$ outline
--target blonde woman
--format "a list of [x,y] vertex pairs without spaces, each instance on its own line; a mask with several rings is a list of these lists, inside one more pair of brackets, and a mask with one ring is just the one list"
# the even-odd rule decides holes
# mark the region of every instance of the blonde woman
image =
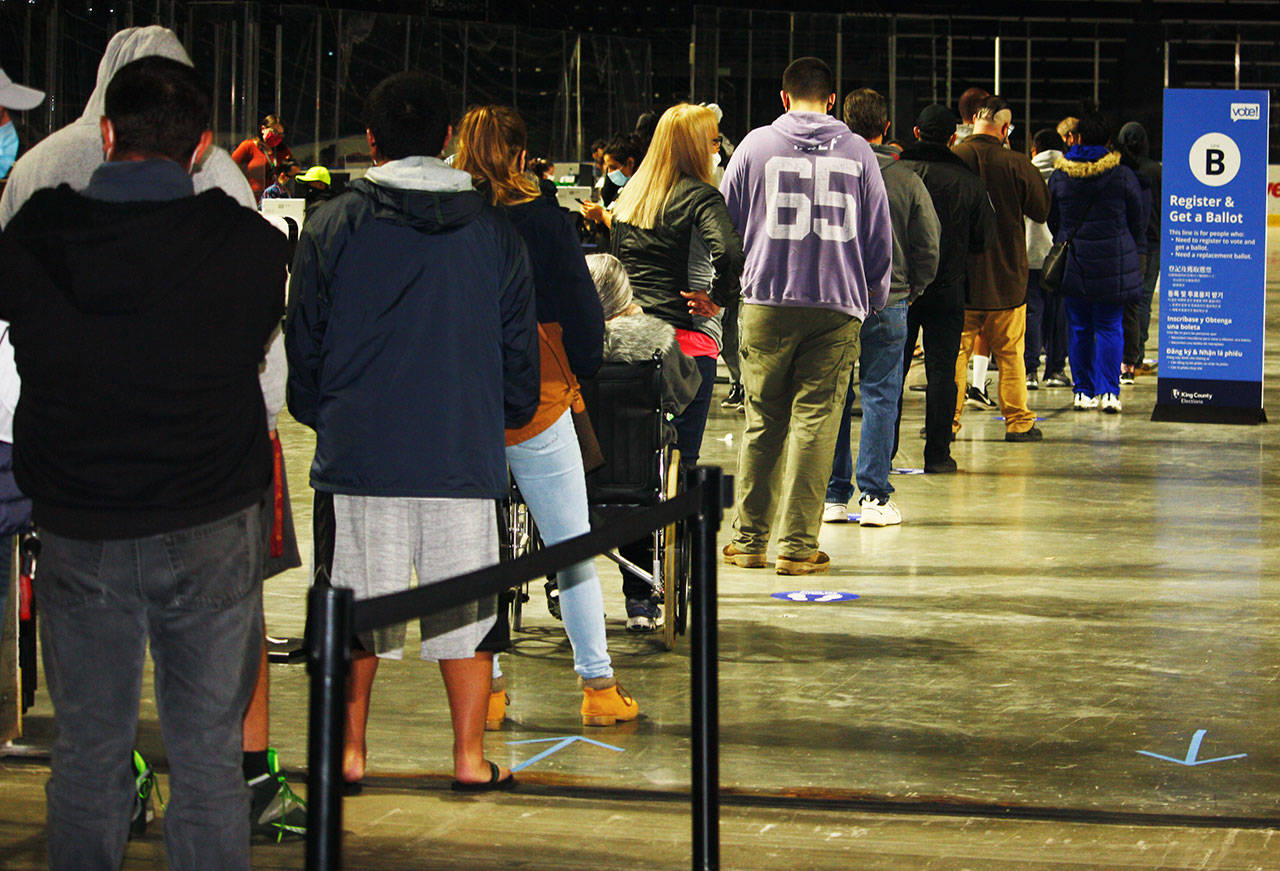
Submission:
[[[692,466],[698,459],[712,393],[721,338],[720,308],[729,304],[738,293],[744,258],[741,242],[731,222],[724,199],[713,183],[714,161],[721,144],[716,117],[709,108],[679,103],[661,115],[648,151],[639,168],[622,189],[612,208],[611,250],[627,270],[636,304],[646,313],[673,326],[680,349],[695,360],[702,380],[695,399],[674,421],[682,465]],[[659,610],[644,583],[624,573],[624,589],[627,599],[628,627],[636,631],[652,631]],[[641,543],[622,551],[642,556]]]
[[[507,463],[546,544],[550,545],[590,531],[583,464],[570,409],[583,409],[576,376],[589,377],[600,367],[603,351],[604,325],[601,305],[569,215],[552,198],[541,196],[537,182],[525,172],[526,127],[516,110],[503,106],[483,106],[470,109],[459,123],[455,168],[468,172],[491,203],[504,210],[527,246],[534,279],[541,354],[541,388],[539,408],[530,424],[506,434]],[[638,704],[616,683],[607,647],[601,586],[592,559],[559,573],[561,615],[573,649],[575,670],[583,683],[581,714],[583,725],[610,725],[637,717]],[[498,728],[506,713],[505,683],[495,655],[493,692],[485,727]]]

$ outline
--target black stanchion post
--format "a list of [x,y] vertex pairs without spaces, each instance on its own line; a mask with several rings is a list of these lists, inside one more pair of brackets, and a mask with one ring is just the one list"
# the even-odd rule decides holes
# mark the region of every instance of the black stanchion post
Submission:
[[722,517],[722,474],[718,467],[697,467],[691,475],[691,486],[702,488],[701,508],[690,521],[693,525],[691,557],[690,604],[692,763],[692,866],[695,871],[719,871],[718,675],[717,670],[718,649],[716,608],[718,555],[716,551],[716,539]]
[[353,598],[352,590],[317,584],[311,588],[308,603],[309,614],[308,667],[311,678],[309,720],[308,771],[308,817],[305,858],[306,871],[337,871],[341,865],[342,803],[341,781],[345,707],[345,683],[349,664]]

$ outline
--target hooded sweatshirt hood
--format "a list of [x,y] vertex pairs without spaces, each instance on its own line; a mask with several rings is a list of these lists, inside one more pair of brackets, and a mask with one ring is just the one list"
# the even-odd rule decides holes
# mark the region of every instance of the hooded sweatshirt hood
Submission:
[[861,138],[854,134],[844,123],[829,115],[811,112],[788,112],[775,119],[771,127],[798,151],[809,153],[818,153],[832,150],[851,137]]
[[[87,186],[93,173],[104,161],[99,121],[105,110],[105,92],[116,72],[126,64],[143,57],[163,56],[191,66],[191,60],[175,34],[169,29],[155,25],[122,29],[111,38],[99,64],[95,87],[78,119],[45,138],[23,155],[14,166],[0,202],[0,226],[4,226],[35,191],[66,184],[78,192]],[[252,192],[243,174],[223,148],[210,147],[192,178],[196,193],[220,187],[242,205],[253,208],[255,203]]]

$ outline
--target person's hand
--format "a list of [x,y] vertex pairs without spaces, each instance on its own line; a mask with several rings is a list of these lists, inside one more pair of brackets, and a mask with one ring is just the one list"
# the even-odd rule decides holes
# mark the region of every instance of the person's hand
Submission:
[[580,209],[582,216],[586,219],[595,223],[604,223],[604,209],[598,202],[585,201],[581,203]]
[[714,303],[706,291],[686,291],[680,293],[688,302],[688,308],[691,314],[704,317],[713,317],[721,311],[721,307]]

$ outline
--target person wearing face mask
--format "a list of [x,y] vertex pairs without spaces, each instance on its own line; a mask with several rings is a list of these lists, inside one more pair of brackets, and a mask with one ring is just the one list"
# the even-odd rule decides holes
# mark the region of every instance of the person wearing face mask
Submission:
[[249,183],[256,200],[261,200],[264,190],[275,181],[277,167],[292,158],[291,152],[284,142],[284,128],[277,116],[267,115],[263,119],[257,136],[245,139],[232,153],[232,158],[241,169]]
[[611,227],[612,215],[608,210],[621,190],[640,167],[642,155],[641,145],[634,135],[615,136],[604,146],[603,159],[603,169],[604,173],[599,191],[599,201],[586,202],[581,205],[582,216],[589,221]]
[[[249,871],[250,797],[241,766],[242,718],[255,684],[263,629],[261,581],[267,547],[261,531],[263,494],[272,477],[272,449],[258,376],[265,349],[283,314],[288,242],[272,225],[218,189],[197,194],[190,174],[210,144],[212,95],[191,65],[154,54],[126,64],[110,80],[101,117],[99,165],[80,192],[68,185],[36,191],[9,221],[0,240],[0,316],[8,322],[23,385],[15,415],[15,467],[18,484],[32,499],[43,551],[35,591],[41,606],[41,640],[57,730],[48,794],[48,850],[51,869],[116,869],[122,863],[137,786],[128,766],[139,718],[139,693],[148,643],[155,667],[156,701],[170,772],[170,799],[163,827],[169,868]],[[237,252],[237,257],[209,257],[211,238]]]
[[277,199],[293,197],[292,185],[302,170],[297,163],[292,162],[281,163],[278,169],[275,183],[264,190],[262,199]]
[[9,113],[10,109],[24,111],[33,109],[43,101],[45,96],[44,92],[14,83],[4,70],[0,67],[0,180],[6,179],[17,158],[20,145],[20,139],[13,119]]

